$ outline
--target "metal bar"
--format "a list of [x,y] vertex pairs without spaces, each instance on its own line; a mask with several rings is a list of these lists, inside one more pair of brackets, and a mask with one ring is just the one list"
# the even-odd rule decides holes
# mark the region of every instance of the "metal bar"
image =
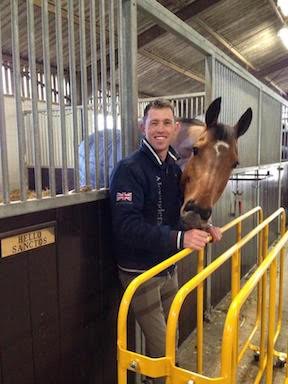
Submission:
[[1,206],[0,215],[0,219],[22,215],[56,208],[97,201],[98,200],[107,199],[109,195],[107,190],[103,190],[99,191],[93,191],[85,193],[75,193],[67,195],[58,195],[54,198],[50,197],[44,199],[23,201],[19,202],[13,202],[13,204],[9,204]]
[[267,356],[266,379],[266,383],[271,384],[273,376],[273,359],[274,345],[275,323],[275,317],[276,295],[276,290],[277,270],[277,266],[276,259],[274,259],[270,267],[269,280],[269,309],[268,329],[267,352]]
[[53,198],[56,194],[55,171],[54,145],[53,119],[52,118],[52,96],[51,81],[50,58],[50,43],[49,34],[48,11],[48,0],[42,0],[42,33],[44,66],[45,84],[46,91],[47,119],[48,140],[49,152],[49,181],[50,193]]
[[[2,71],[3,90],[3,94],[10,94],[8,78],[8,69],[5,65],[5,67],[2,66],[2,69],[1,73]],[[1,48],[1,58],[2,56],[2,46]],[[3,72],[3,68],[4,70],[4,75]],[[2,61],[3,63],[3,59],[2,57]]]
[[[205,92],[194,92],[196,93],[192,93],[177,95],[164,95],[165,99],[176,99],[174,100],[185,98],[201,97],[205,97]],[[157,99],[160,97],[158,95],[157,97],[141,98],[137,99],[139,103],[143,102],[147,103]]]
[[85,21],[85,9],[83,0],[79,0],[79,4],[80,34],[80,53],[81,75],[81,83],[82,105],[82,112],[83,132],[85,159],[85,175],[86,185],[90,186],[90,173],[89,150],[89,144],[88,121],[88,115],[87,108],[88,104],[87,89],[87,74],[86,51],[86,44]]
[[36,196],[38,199],[42,198],[42,192],[41,169],[41,149],[39,128],[38,105],[37,75],[36,65],[35,42],[34,15],[34,4],[33,0],[28,0],[27,5],[28,32],[29,56],[29,60],[31,81],[32,103],[32,125],[33,129],[34,157],[34,172],[35,186]]
[[2,184],[3,192],[3,204],[9,203],[10,199],[9,197],[10,193],[9,181],[8,158],[8,152],[6,132],[5,108],[4,101],[3,87],[2,58],[2,40],[1,11],[0,14],[0,64],[2,68],[0,68],[0,139],[1,161]]
[[[119,96],[120,94],[119,103],[119,112],[120,116],[122,116],[122,90],[124,66],[124,62],[125,58],[121,52],[123,52],[124,39],[123,22],[123,0],[118,0],[118,15],[117,19],[118,31],[118,63],[119,85]],[[126,123],[125,119],[121,117],[121,124],[120,122],[121,132],[121,153],[122,157],[124,157],[126,152],[125,147],[126,139],[125,137],[126,131],[124,128],[123,123]]]
[[205,58],[205,95],[206,93],[205,102],[205,108],[206,110],[214,98],[215,96],[215,92],[216,82],[217,80],[215,74],[215,58],[214,56],[210,56]]
[[69,61],[70,83],[70,90],[72,110],[73,136],[73,142],[74,164],[74,188],[76,192],[79,192],[79,169],[78,146],[79,145],[78,132],[77,106],[77,98],[76,75],[75,50],[74,31],[74,7],[72,1],[68,1],[68,27],[69,49]]
[[[232,300],[235,298],[238,293],[240,289],[241,268],[241,252],[242,251],[238,250],[233,254],[231,264],[231,296]],[[241,240],[241,236],[242,228],[241,223],[238,223],[237,226],[236,231],[237,229],[236,236],[236,242],[238,242]]]
[[100,26],[100,41],[101,63],[101,81],[102,103],[103,108],[102,112],[103,116],[104,132],[104,187],[108,187],[109,179],[109,167],[108,144],[107,119],[107,74],[106,51],[106,41],[105,18],[105,0],[100,0],[99,4]]
[[[267,294],[267,276],[266,272],[263,274],[261,286],[262,285],[261,291],[262,291],[261,314],[260,338],[260,356],[259,367],[261,371],[265,369],[266,361],[265,340],[266,326],[267,321],[266,320],[266,316]],[[269,227],[267,223],[263,231],[263,235],[262,242],[263,240],[262,251],[262,260],[264,261],[268,254],[268,245],[269,231]]]
[[[211,277],[207,278],[206,287],[206,312],[208,319],[210,318],[211,314],[212,307],[211,302],[211,294],[212,290]],[[206,247],[206,265],[207,265],[211,264],[212,260],[212,247],[210,243],[208,243]]]
[[61,5],[60,1],[56,1],[55,22],[56,20],[56,42],[57,62],[57,66],[58,70],[57,74],[58,82],[59,102],[60,112],[61,139],[62,165],[62,193],[64,194],[68,193],[68,184],[67,161],[67,142],[65,113],[64,92],[64,77],[63,60],[62,49],[63,45],[62,28],[62,16]]
[[116,93],[115,72],[116,68],[115,63],[115,35],[114,16],[115,18],[114,11],[114,0],[110,0],[109,5],[109,29],[110,53],[109,51],[110,57],[110,97],[111,103],[112,125],[112,139],[113,161],[114,166],[117,161],[117,134],[116,130],[117,124],[116,98]]
[[98,56],[97,58],[96,27],[96,18],[95,14],[96,10],[95,2],[94,0],[90,0],[90,35],[91,45],[92,65],[91,69],[92,81],[93,108],[94,132],[95,138],[94,136],[95,143],[94,147],[95,169],[95,188],[99,190],[99,145],[98,122],[98,81],[97,68],[97,64]]
[[[283,248],[280,253],[280,264],[278,294],[278,309],[277,313],[278,315],[276,332],[275,333],[274,344],[276,344],[276,342],[281,330],[283,315],[283,300],[284,296],[283,292],[284,288],[284,278],[285,262],[285,258],[286,250]],[[286,217],[287,216],[283,215],[280,220],[280,237],[283,237],[285,233],[286,225]]]
[[21,80],[20,60],[19,53],[19,37],[18,14],[18,0],[11,0],[11,19],[13,20],[12,27],[12,42],[13,64],[13,70],[14,90],[16,105],[16,116],[17,124],[18,144],[19,167],[20,189],[20,197],[22,201],[27,200],[27,170],[25,164],[25,144],[24,123],[24,119],[22,109],[21,88],[20,90]]
[[[121,130],[125,132],[124,136],[125,144],[125,154],[131,153],[136,148],[138,134],[136,134],[137,126],[137,106],[138,94],[137,71],[136,60],[137,62],[137,7],[136,3],[128,0],[122,0],[122,29],[118,31],[121,33],[122,48],[120,52],[118,50],[121,57],[120,61],[121,65],[121,85],[125,84],[125,90],[123,85],[121,88]],[[123,64],[125,61],[125,67]]]
[[[197,286],[197,372],[202,374],[203,370],[203,305],[204,289],[203,282]],[[204,268],[204,251],[203,249],[198,252],[197,270],[197,274],[201,272]]]

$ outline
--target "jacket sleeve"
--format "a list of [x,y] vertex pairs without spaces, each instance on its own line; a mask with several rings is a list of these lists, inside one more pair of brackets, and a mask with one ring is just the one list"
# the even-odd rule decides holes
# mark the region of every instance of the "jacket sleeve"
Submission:
[[115,236],[122,242],[127,244],[127,246],[151,251],[158,253],[159,257],[163,254],[163,258],[167,258],[167,253],[174,253],[181,249],[183,233],[179,231],[173,230],[167,225],[153,225],[145,221],[143,214],[145,180],[144,176],[140,176],[139,169],[136,170],[128,164],[120,162],[112,174],[110,186],[110,194],[113,228]]

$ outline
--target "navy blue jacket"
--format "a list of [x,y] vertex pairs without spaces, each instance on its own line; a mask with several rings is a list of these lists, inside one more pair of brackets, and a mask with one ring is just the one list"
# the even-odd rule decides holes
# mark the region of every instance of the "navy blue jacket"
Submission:
[[140,149],[127,158],[119,162],[112,173],[110,184],[110,194],[115,251],[119,267],[130,272],[137,272],[146,270],[171,256],[183,247],[183,232],[178,230],[179,217],[182,198],[180,187],[181,170],[175,162],[177,155],[171,147],[164,163],[161,160],[147,140],[143,139]]

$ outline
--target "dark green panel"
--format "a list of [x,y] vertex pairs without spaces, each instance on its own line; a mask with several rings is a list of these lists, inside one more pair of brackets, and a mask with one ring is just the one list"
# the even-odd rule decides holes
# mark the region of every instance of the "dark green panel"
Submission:
[[0,364],[1,374],[0,383],[26,384],[65,384],[116,383],[116,324],[120,293],[115,263],[112,256],[109,205],[108,201],[103,200],[95,202],[56,209],[0,220],[0,235],[13,230],[18,233],[29,227],[54,222],[56,230],[56,243],[51,245],[9,257],[0,260],[0,303],[1,307],[0,326]]

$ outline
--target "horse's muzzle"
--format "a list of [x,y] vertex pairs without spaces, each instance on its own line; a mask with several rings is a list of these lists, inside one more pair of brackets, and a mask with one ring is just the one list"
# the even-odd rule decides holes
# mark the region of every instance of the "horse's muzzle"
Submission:
[[210,217],[212,212],[212,208],[206,209],[204,209],[200,207],[192,201],[188,201],[182,209],[181,212],[181,221],[183,226],[185,230],[194,229],[192,228],[205,229],[207,226],[207,222]]
[[201,219],[205,221],[207,221],[211,215],[212,211],[212,209],[210,208],[204,209],[202,208],[198,205],[193,202],[194,201],[189,200],[184,207],[184,212],[186,213],[193,212],[200,215]]

